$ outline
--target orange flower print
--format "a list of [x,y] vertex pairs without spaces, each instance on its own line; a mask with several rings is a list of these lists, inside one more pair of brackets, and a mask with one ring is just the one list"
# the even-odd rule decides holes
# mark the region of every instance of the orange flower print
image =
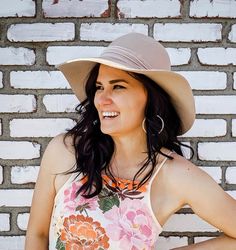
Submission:
[[90,249],[99,250],[104,250],[109,248],[109,239],[104,229],[99,222],[95,221],[90,217],[86,217],[82,215],[72,215],[64,219],[63,227],[61,230],[61,234],[60,241],[64,246],[64,250],[92,250]]

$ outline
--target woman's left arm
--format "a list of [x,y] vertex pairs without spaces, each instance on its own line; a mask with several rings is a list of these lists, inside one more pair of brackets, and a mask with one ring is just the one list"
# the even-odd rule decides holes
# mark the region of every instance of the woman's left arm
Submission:
[[236,250],[236,200],[234,199],[228,194],[205,172],[190,162],[182,159],[180,160],[177,159],[177,165],[176,172],[178,180],[178,189],[175,189],[177,193],[176,194],[182,199],[184,204],[188,204],[197,215],[224,233],[222,236],[209,240],[184,247],[176,248],[174,249],[183,250],[220,250],[224,249],[231,250]]

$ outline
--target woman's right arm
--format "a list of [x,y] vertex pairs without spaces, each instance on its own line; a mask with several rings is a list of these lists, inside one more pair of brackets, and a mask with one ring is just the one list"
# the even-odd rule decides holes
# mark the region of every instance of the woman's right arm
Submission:
[[55,182],[55,173],[61,172],[61,167],[66,158],[66,152],[65,147],[63,143],[63,133],[53,138],[48,144],[44,153],[41,161],[39,174],[36,183],[32,203],[26,236],[25,250],[48,250],[49,238],[49,229],[50,223],[54,202],[55,194],[56,194],[54,182]]

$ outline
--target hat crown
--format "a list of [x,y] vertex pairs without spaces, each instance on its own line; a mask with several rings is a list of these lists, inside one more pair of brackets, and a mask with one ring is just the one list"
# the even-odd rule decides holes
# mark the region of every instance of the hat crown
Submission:
[[101,56],[102,58],[111,60],[124,65],[129,68],[145,69],[152,70],[165,70],[169,71],[171,68],[170,59],[168,54],[165,48],[157,41],[151,37],[138,33],[129,33],[118,38],[111,42],[107,48],[103,52]]

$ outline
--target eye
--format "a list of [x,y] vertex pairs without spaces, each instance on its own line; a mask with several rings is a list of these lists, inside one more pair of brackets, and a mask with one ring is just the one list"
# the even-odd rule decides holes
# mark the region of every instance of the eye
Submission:
[[95,86],[96,90],[102,90],[103,89],[102,85],[97,85]]
[[121,85],[114,85],[114,89],[125,89],[125,87]]

